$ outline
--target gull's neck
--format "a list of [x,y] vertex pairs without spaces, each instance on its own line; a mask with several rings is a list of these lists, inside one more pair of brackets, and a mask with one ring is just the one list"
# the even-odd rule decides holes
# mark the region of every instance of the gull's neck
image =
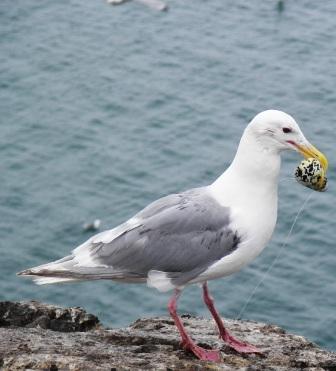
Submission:
[[274,146],[262,143],[259,138],[249,131],[249,127],[247,127],[241,139],[237,152],[233,161],[229,167],[210,187],[216,198],[220,198],[224,202],[236,199],[238,196],[242,203],[248,199],[254,198],[257,203],[260,196],[271,201],[277,201],[277,189],[281,160],[279,152],[274,150]]

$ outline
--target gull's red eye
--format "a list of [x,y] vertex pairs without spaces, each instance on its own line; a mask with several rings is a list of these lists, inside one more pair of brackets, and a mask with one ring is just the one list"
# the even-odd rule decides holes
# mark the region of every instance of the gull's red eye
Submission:
[[285,127],[281,130],[285,133],[289,133],[292,132],[292,129],[287,127]]

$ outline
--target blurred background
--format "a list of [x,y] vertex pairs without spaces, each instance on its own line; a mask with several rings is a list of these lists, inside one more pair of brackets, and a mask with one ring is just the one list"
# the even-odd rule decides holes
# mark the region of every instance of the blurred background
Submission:
[[[231,277],[211,282],[210,287],[223,317],[236,318],[250,294],[278,253],[298,211],[309,194],[313,193],[278,260],[242,314],[243,318],[278,324],[288,330],[308,337],[322,346],[336,350],[336,320],[335,187],[336,23],[336,2],[328,0],[318,2],[219,0],[166,0],[171,10],[161,13],[132,2],[113,8],[103,1],[2,0],[0,4],[0,252],[0,300],[34,299],[65,306],[81,306],[97,315],[107,327],[123,326],[140,317],[166,314],[166,305],[169,294],[161,294],[142,285],[122,285],[107,281],[40,287],[14,274],[20,270],[62,257],[93,234],[83,231],[82,224],[97,218],[102,220],[101,230],[115,226],[160,196],[194,187],[208,184],[221,174],[231,161],[243,130],[254,114],[269,108],[284,110],[298,121],[308,139],[327,155],[330,161],[329,190],[325,193],[317,193],[301,186],[293,179],[294,170],[301,159],[296,153],[285,153],[281,175],[278,225],[273,239],[260,257],[243,271]],[[186,289],[180,303],[180,311],[208,316],[197,286]]]

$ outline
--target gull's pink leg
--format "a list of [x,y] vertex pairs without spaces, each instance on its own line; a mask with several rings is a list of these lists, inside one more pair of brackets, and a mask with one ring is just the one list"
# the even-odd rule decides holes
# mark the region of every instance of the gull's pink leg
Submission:
[[187,333],[180,318],[178,316],[176,311],[177,307],[177,301],[182,291],[176,289],[168,304],[168,308],[169,312],[175,323],[182,339],[182,344],[183,348],[192,352],[196,355],[199,359],[207,361],[220,362],[221,360],[221,356],[220,351],[216,350],[208,350],[196,345],[189,335]]
[[257,347],[248,344],[238,340],[232,336],[229,332],[224,326],[223,322],[214,305],[214,300],[210,295],[208,290],[207,281],[203,285],[203,297],[204,301],[211,313],[217,325],[219,330],[220,336],[228,345],[240,353],[263,353]]

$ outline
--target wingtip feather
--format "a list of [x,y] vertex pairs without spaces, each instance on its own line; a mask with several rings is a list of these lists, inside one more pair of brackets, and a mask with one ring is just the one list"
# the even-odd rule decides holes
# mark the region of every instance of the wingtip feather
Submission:
[[17,276],[21,276],[32,275],[32,273],[30,269],[26,269],[28,270],[24,270],[16,273]]

